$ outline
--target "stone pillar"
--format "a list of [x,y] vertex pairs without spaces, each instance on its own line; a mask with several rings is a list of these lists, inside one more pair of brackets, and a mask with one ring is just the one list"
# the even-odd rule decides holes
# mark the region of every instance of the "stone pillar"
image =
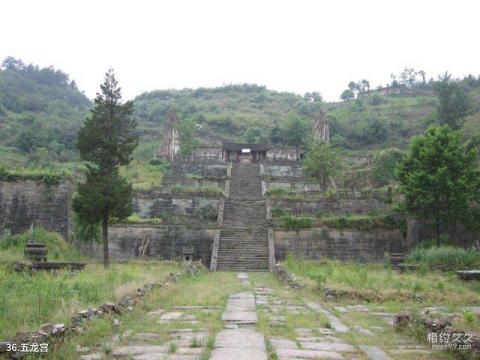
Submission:
[[405,243],[406,247],[406,250],[409,251],[412,249],[419,243],[420,239],[420,224],[418,220],[409,217],[408,219],[407,217],[407,231]]

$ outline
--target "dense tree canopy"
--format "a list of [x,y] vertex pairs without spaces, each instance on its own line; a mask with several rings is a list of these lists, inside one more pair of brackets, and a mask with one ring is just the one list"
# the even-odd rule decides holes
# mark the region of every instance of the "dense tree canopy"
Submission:
[[330,144],[317,140],[311,140],[308,145],[306,156],[304,163],[304,170],[307,175],[308,176],[315,179],[323,186],[328,186],[330,178],[337,174],[339,170],[339,157],[337,152]]
[[401,185],[401,190],[404,196],[404,206],[406,211],[418,219],[433,220],[436,228],[437,243],[439,244],[442,230],[442,225],[451,230],[455,228],[456,224],[465,223],[469,216],[472,203],[479,194],[480,178],[480,173],[478,169],[477,156],[474,150],[467,151],[461,143],[459,135],[448,126],[433,126],[423,135],[416,136],[412,139],[408,157],[398,166],[397,175]]
[[444,124],[449,125],[452,129],[456,130],[462,127],[465,117],[470,114],[472,107],[471,99],[465,90],[460,85],[458,82],[451,79],[450,75],[446,74],[435,86],[435,92],[437,95],[439,100],[439,104],[437,108],[437,114],[440,124]]

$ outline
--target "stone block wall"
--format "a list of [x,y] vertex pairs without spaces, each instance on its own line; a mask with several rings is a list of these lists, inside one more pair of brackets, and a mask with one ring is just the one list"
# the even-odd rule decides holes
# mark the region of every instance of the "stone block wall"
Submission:
[[387,203],[377,198],[333,198],[325,197],[318,200],[299,200],[277,199],[274,198],[269,200],[270,202],[271,209],[279,208],[290,212],[297,215],[315,216],[319,212],[326,215],[331,215],[344,216],[348,214],[369,214],[375,212],[380,214],[390,210],[390,204]]
[[66,181],[56,185],[47,185],[41,182],[27,180],[25,181],[16,181],[12,182],[4,181],[0,181],[0,231],[9,230],[13,234],[18,234],[30,229],[31,225],[42,227],[50,231],[58,232],[67,240],[70,234],[70,225],[71,202],[73,190],[72,182]]
[[264,163],[263,168],[264,166],[264,176],[268,178],[269,177],[278,177],[297,178],[303,179],[303,170],[301,164],[297,163],[287,164],[282,165],[278,164],[272,164]]
[[171,194],[146,194],[136,193],[133,201],[134,207],[134,212],[144,219],[151,218],[160,218],[166,215],[179,215],[197,217],[203,208],[210,206],[214,208],[218,214],[218,209],[220,202],[220,198],[216,197],[194,196],[182,196]]
[[402,234],[400,230],[389,230],[379,229],[367,232],[354,229],[348,229],[340,230],[323,227],[298,232],[294,231],[274,230],[275,256],[277,261],[283,261],[288,254],[290,254],[307,259],[335,259],[345,261],[368,262],[380,262],[384,260],[384,253],[402,252],[404,248]]
[[[159,225],[139,224],[135,225],[129,224],[117,224],[109,227],[109,250],[110,256],[113,261],[119,260],[138,259],[141,246],[148,244],[145,253],[145,257],[150,259],[169,260],[181,257],[184,247],[193,247],[195,252],[194,256],[194,260],[200,260],[208,267],[210,263],[215,228],[190,228],[186,226]],[[101,259],[103,255],[101,244],[96,244],[92,246],[82,245],[82,251],[86,254],[96,258]]]

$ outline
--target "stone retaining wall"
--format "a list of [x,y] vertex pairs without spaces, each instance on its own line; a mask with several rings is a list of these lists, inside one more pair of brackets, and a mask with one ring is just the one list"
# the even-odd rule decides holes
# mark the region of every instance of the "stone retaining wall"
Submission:
[[353,229],[348,229],[340,230],[323,227],[296,232],[292,231],[274,230],[275,256],[277,261],[284,260],[288,253],[307,259],[336,259],[344,261],[377,262],[384,261],[384,253],[399,252],[403,251],[403,238],[400,230],[388,230],[380,229],[367,232]]
[[[169,260],[181,257],[184,247],[193,247],[195,252],[194,256],[194,260],[201,260],[204,265],[208,267],[210,265],[210,261],[215,229],[211,228],[187,228],[186,226],[137,224],[117,224],[109,227],[109,253],[112,260],[118,260],[135,259],[139,257],[142,245],[148,244],[145,254],[145,258]],[[82,251],[86,254],[101,259],[103,255],[101,244],[96,244],[91,247],[82,244]]]
[[326,214],[344,216],[347,214],[368,214],[373,212],[384,213],[390,210],[390,204],[387,203],[377,198],[338,198],[340,199],[325,197],[323,199],[315,200],[299,200],[277,199],[274,198],[269,200],[271,205],[272,210],[276,208],[292,212],[290,213],[301,215],[314,216],[319,212]]
[[217,214],[221,198],[217,197],[195,196],[181,196],[169,194],[136,194],[133,201],[134,207],[134,212],[138,214],[141,218],[159,218],[170,215],[179,215],[196,217],[200,217],[200,212],[207,207],[213,207]]
[[30,229],[31,225],[42,227],[48,230],[60,233],[67,240],[70,234],[70,215],[71,201],[73,190],[72,182],[66,181],[56,185],[47,185],[42,182],[27,180],[10,182],[6,181],[0,181],[0,231],[9,230],[13,234],[18,234]]

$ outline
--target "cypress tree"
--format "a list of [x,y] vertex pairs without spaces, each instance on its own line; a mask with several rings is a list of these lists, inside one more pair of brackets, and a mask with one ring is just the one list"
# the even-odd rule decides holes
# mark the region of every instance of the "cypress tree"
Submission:
[[132,185],[119,175],[119,167],[128,164],[131,160],[131,154],[138,144],[138,136],[135,131],[137,122],[132,118],[133,104],[130,100],[122,104],[121,90],[111,69],[105,74],[105,80],[101,86],[101,92],[97,94],[94,105],[78,135],[77,147],[80,153],[81,159],[87,162],[86,181],[78,185],[78,192],[73,201],[73,209],[81,219],[91,224],[101,223],[102,227],[103,253],[104,264],[107,268],[109,264],[108,241],[108,226],[112,218],[122,219],[130,215],[132,211]]

